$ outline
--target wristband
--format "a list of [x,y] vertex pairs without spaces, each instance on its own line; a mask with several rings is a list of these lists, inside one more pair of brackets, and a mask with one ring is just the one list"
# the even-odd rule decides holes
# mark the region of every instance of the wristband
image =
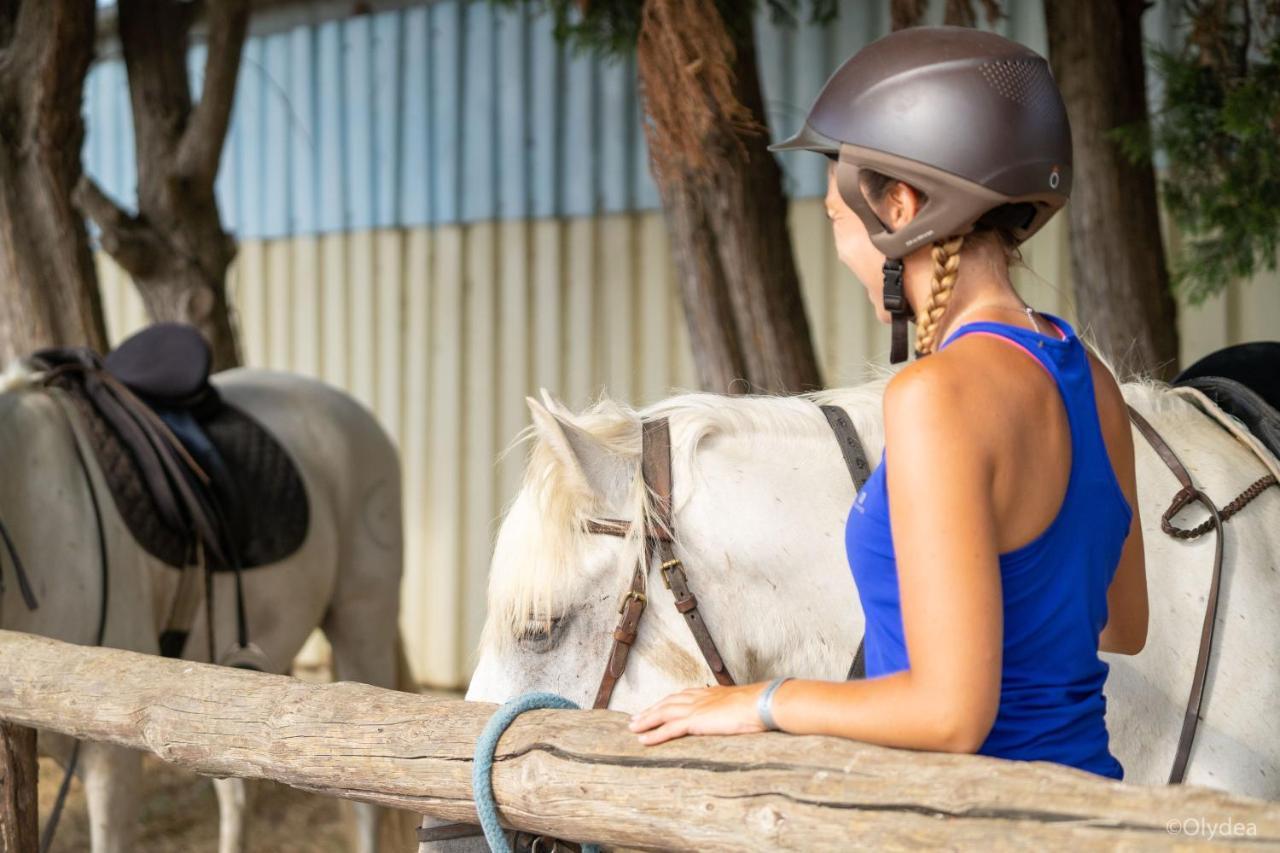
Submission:
[[775,731],[779,730],[772,713],[772,698],[778,687],[784,682],[791,679],[791,675],[773,679],[760,696],[757,703],[758,716],[765,727],[766,731]]

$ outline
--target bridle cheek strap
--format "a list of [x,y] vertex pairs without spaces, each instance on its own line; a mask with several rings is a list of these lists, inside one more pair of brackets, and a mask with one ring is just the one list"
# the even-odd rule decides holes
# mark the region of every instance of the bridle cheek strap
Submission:
[[[681,561],[675,557],[672,539],[672,505],[671,446],[669,424],[666,418],[642,422],[642,477],[653,497],[654,509],[652,522],[647,522],[644,532],[645,547],[635,569],[630,586],[619,603],[619,621],[613,632],[613,641],[593,706],[597,709],[607,708],[617,682],[624,674],[630,651],[636,640],[640,621],[647,603],[645,580],[649,563],[656,554],[660,562],[659,572],[665,586],[672,591],[676,608],[683,616],[702,654],[718,683],[727,687],[735,684],[699,611],[697,599],[690,589]],[[631,528],[628,522],[611,519],[592,519],[585,524],[587,532],[626,537]]]

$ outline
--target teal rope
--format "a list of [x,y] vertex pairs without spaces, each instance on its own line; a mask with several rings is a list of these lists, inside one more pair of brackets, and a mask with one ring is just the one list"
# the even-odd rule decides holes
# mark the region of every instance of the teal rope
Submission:
[[[499,821],[492,783],[492,769],[498,742],[505,731],[518,716],[528,710],[543,709],[580,709],[577,704],[555,693],[538,692],[525,694],[503,704],[489,720],[477,743],[474,755],[472,786],[474,801],[482,828],[492,853],[513,853]],[[581,853],[599,853],[599,847],[594,844],[583,844]]]

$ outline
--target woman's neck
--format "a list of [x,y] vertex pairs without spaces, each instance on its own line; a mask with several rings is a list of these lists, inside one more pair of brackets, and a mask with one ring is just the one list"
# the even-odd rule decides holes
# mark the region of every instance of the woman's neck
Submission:
[[[939,320],[934,339],[940,345],[950,331],[967,321],[984,317],[990,313],[993,318],[1016,321],[1015,314],[1022,314],[1025,324],[1030,327],[1036,321],[1026,315],[1027,306],[1015,290],[1009,277],[1007,267],[1002,270],[980,257],[972,258],[966,254],[961,262],[957,279],[945,312]],[[920,306],[927,303],[932,285],[932,264],[927,275],[917,277],[908,284],[908,293],[912,306]]]

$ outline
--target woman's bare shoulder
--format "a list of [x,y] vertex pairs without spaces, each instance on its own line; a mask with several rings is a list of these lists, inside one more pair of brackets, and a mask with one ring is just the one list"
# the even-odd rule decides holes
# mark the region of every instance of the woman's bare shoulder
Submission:
[[895,374],[886,387],[883,403],[887,443],[892,445],[895,435],[907,430],[926,433],[932,440],[961,441],[969,445],[982,438],[992,438],[993,423],[1001,417],[999,410],[1009,408],[1011,402],[992,394],[990,374],[983,374],[983,364],[969,357],[955,358],[949,349],[912,362]]

